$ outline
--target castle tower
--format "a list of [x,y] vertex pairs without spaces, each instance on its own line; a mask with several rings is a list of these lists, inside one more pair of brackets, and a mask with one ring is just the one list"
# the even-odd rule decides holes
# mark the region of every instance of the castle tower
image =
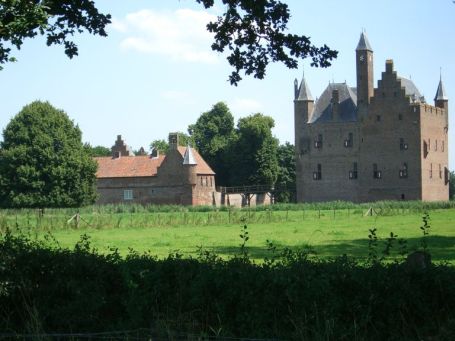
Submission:
[[309,120],[314,108],[314,100],[312,96],[303,74],[302,80],[300,86],[298,86],[298,82],[295,78],[294,85],[294,113],[295,135],[295,142],[296,150],[300,150],[299,146],[305,124],[308,123]]
[[365,32],[362,32],[359,42],[356,49],[356,62],[357,84],[357,105],[358,109],[362,114],[366,114],[366,109],[370,103],[370,99],[374,93],[374,86],[373,63],[373,51],[369,42],[366,36]]

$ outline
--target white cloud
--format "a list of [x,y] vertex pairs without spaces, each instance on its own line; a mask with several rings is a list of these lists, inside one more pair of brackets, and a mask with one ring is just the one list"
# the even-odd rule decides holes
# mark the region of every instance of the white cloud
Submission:
[[123,33],[126,33],[128,30],[128,28],[126,24],[120,20],[116,19],[117,18],[112,18],[110,27],[116,31]]
[[213,40],[213,35],[206,30],[207,23],[216,19],[217,17],[205,11],[197,11],[189,9],[180,9],[173,12],[144,9],[140,11],[128,14],[123,20],[113,20],[112,28],[122,33],[128,33],[128,35],[121,43],[122,48],[128,50],[132,50],[143,53],[155,54],[169,57],[173,60],[178,61],[213,63],[217,62],[217,54],[211,51],[210,46]]
[[229,106],[234,112],[243,113],[255,113],[259,111],[263,108],[262,104],[256,100],[252,99],[244,98],[237,98],[232,101]]

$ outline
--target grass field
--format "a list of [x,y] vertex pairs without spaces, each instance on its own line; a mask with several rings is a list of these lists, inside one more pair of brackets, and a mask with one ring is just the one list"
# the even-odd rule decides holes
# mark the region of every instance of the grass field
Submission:
[[[241,239],[239,235],[243,224],[247,225],[250,238],[247,243],[248,251],[251,257],[258,260],[272,256],[265,241],[270,240],[278,249],[286,248],[304,248],[314,251],[318,257],[331,257],[346,254],[361,258],[367,257],[369,251],[368,244],[369,229],[376,228],[379,241],[377,249],[379,253],[385,248],[385,240],[391,232],[407,240],[407,250],[411,251],[418,248],[423,235],[420,228],[423,214],[410,209],[382,210],[379,215],[364,216],[365,208],[324,210],[251,211],[245,210],[225,211],[193,212],[85,213],[81,213],[81,220],[77,228],[74,221],[67,223],[70,216],[68,211],[56,211],[40,216],[32,211],[25,213],[9,212],[0,213],[0,229],[4,232],[7,228],[16,233],[21,232],[35,238],[55,239],[63,247],[73,247],[83,234],[90,236],[91,244],[101,252],[106,252],[115,247],[124,256],[132,249],[140,253],[147,251],[162,258],[176,251],[184,256],[196,256],[199,248],[212,251],[222,256],[231,256],[240,252]],[[431,228],[427,241],[433,260],[455,263],[455,209],[434,209],[429,211]],[[398,258],[399,246],[395,241],[394,254]]]

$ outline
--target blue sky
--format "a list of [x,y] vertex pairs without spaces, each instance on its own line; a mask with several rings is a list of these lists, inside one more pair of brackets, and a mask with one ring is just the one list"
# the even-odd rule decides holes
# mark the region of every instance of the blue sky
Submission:
[[[204,29],[205,23],[222,11],[221,7],[206,11],[193,0],[95,0],[100,9],[113,15],[114,21],[108,30],[110,37],[104,38],[84,34],[76,37],[79,47],[79,56],[71,60],[64,55],[62,46],[47,47],[42,37],[26,41],[22,49],[15,54],[19,62],[7,65],[0,73],[0,127],[2,131],[11,118],[25,105],[34,100],[47,100],[67,113],[82,129],[84,142],[110,147],[119,133],[135,149],[148,146],[153,139],[166,139],[170,131],[186,131],[188,125],[194,123],[202,112],[207,111],[218,101],[226,101],[236,119],[259,111],[276,119],[274,133],[282,143],[293,140],[293,82],[296,77],[300,79],[304,68],[307,81],[314,97],[320,94],[330,81],[343,82],[355,87],[355,50],[361,31],[365,30],[374,51],[375,86],[385,66],[385,60],[391,58],[399,75],[412,79],[429,103],[433,103],[441,68],[443,79],[449,98],[455,100],[455,55],[453,39],[455,32],[455,4],[450,0],[314,1],[298,0],[286,0],[291,12],[290,30],[295,33],[309,35],[316,44],[326,44],[339,51],[339,56],[329,69],[310,68],[308,60],[301,62],[299,70],[288,70],[285,66],[277,64],[270,67],[264,80],[245,78],[238,87],[231,86],[227,80],[231,70],[225,58],[210,51],[211,37]],[[450,168],[455,170],[455,140],[450,138]],[[454,127],[454,103],[449,100],[450,127]]]

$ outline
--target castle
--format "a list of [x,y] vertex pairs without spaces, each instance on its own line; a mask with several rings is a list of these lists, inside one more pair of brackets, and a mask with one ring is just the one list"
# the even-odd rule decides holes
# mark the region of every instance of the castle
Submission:
[[294,86],[295,94],[294,105],[297,202],[310,202],[340,200],[359,202],[383,200],[422,200],[426,201],[449,200],[448,143],[448,99],[441,79],[434,100],[434,106],[427,103],[411,80],[398,76],[394,69],[392,60],[387,60],[378,85],[374,89],[373,64],[373,51],[366,35],[362,33],[356,49],[356,69],[357,83],[355,88],[343,83],[330,83],[318,99],[314,101],[304,76],[300,84],[295,80]]

